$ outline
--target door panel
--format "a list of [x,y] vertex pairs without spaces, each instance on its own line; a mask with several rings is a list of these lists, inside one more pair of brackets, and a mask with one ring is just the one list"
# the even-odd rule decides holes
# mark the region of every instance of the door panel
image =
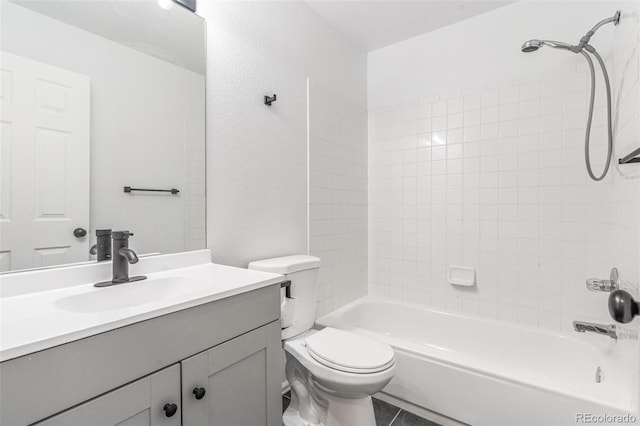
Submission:
[[[183,426],[202,426],[206,425],[225,426],[275,426],[281,424],[280,369],[278,358],[280,347],[280,329],[279,322],[275,322],[238,337],[195,356],[182,361],[182,370]],[[194,395],[194,389],[203,387],[207,390],[203,399],[197,400]]]
[[[84,261],[89,259],[89,237],[75,238],[73,229],[80,227],[89,229],[89,208],[90,100],[90,81],[88,77],[5,52],[1,52],[0,166],[0,252],[3,256],[0,262],[0,271],[51,265],[57,263]],[[17,163],[22,167],[13,167]]]
[[215,421],[209,424],[222,425],[236,424],[241,425],[266,425],[266,379],[266,348],[261,348],[250,355],[216,372],[209,376],[208,387],[214,398],[209,399],[209,411]]
[[[179,426],[181,417],[180,402],[180,366],[176,364],[159,372],[117,389],[104,395],[36,424],[36,426],[117,426]],[[178,407],[178,411],[171,417],[167,417],[163,407],[174,402]]]

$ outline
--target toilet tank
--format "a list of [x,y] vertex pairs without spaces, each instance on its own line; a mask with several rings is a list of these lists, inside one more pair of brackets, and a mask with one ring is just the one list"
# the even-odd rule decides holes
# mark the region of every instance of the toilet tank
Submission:
[[284,287],[282,291],[282,317],[284,325],[291,324],[282,329],[282,338],[285,339],[296,336],[305,332],[312,328],[315,318],[318,285],[317,280],[318,272],[321,262],[319,258],[306,255],[295,255],[250,262],[248,269],[285,275],[285,280],[291,281],[290,290],[290,299],[286,300]]

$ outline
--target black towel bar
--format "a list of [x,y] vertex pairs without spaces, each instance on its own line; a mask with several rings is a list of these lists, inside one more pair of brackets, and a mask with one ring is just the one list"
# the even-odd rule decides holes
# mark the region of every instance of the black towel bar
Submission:
[[126,193],[130,193],[133,191],[157,192],[166,192],[170,193],[174,195],[178,194],[180,192],[179,190],[174,188],[166,190],[160,189],[147,189],[133,188],[129,186],[125,186],[124,188],[124,192]]

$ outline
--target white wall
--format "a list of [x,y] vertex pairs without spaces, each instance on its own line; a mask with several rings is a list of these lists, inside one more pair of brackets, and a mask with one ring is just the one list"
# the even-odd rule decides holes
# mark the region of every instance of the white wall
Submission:
[[[406,100],[415,100],[417,96],[429,96],[467,89],[477,89],[493,83],[518,82],[537,77],[547,72],[561,70],[583,61],[581,57],[553,49],[527,54],[521,54],[520,47],[526,40],[539,38],[564,41],[574,43],[599,20],[612,16],[616,9],[616,1],[546,1],[524,0],[466,20],[369,53],[368,58],[368,104],[370,108],[397,104]],[[592,44],[598,49],[609,48],[614,30],[605,27],[599,31]]]
[[[207,20],[208,45],[207,72],[207,233],[208,245],[216,262],[244,267],[252,260],[291,254],[308,252],[307,77],[330,89],[356,105],[366,105],[366,57],[332,29],[303,2],[224,2],[204,1],[198,3],[198,13]],[[277,94],[278,100],[270,107],[263,105],[263,95]]]
[[[637,281],[639,255],[637,243],[640,212],[638,200],[638,167],[614,167],[604,182],[594,183],[585,175],[583,142],[588,92],[588,72],[582,56],[546,48],[536,53],[520,53],[521,43],[534,37],[574,41],[598,21],[612,15],[618,7],[625,11],[620,27],[604,26],[591,41],[603,54],[613,78],[617,158],[637,143],[638,95],[635,43],[620,39],[622,33],[637,37],[637,2],[552,2],[519,2],[454,25],[370,53],[368,65],[370,177],[370,226],[369,293],[423,303],[449,310],[466,312],[544,328],[571,330],[572,319],[610,321],[604,296],[586,291],[584,281],[589,276],[607,277],[611,266],[618,266],[627,280]],[[478,269],[478,288],[464,290],[445,283],[448,264],[470,265]],[[595,170],[601,170],[604,153],[604,109],[601,92],[592,135]]]
[[[90,216],[92,241],[98,228],[128,229],[135,233],[130,243],[139,253],[158,252],[173,252],[204,247],[204,92],[204,76],[182,68],[11,3],[2,2],[2,50],[89,76],[91,80],[91,185]],[[123,193],[123,186],[159,188],[176,187],[182,191],[180,196],[130,195]]]

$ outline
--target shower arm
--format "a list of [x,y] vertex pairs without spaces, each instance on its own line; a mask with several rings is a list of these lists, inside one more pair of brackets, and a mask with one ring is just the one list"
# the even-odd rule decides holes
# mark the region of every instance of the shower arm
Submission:
[[604,19],[596,24],[590,31],[591,35],[596,31],[602,26],[608,23],[612,23],[613,22],[616,27],[619,23],[621,15],[621,11],[616,11],[616,12],[613,17]]
[[572,46],[570,50],[576,53],[580,52],[584,48],[589,44],[590,39],[593,35],[600,27],[609,23],[613,23],[617,26],[620,20],[620,11],[617,11],[613,17],[607,18],[599,22],[589,31],[583,36],[577,46]]

